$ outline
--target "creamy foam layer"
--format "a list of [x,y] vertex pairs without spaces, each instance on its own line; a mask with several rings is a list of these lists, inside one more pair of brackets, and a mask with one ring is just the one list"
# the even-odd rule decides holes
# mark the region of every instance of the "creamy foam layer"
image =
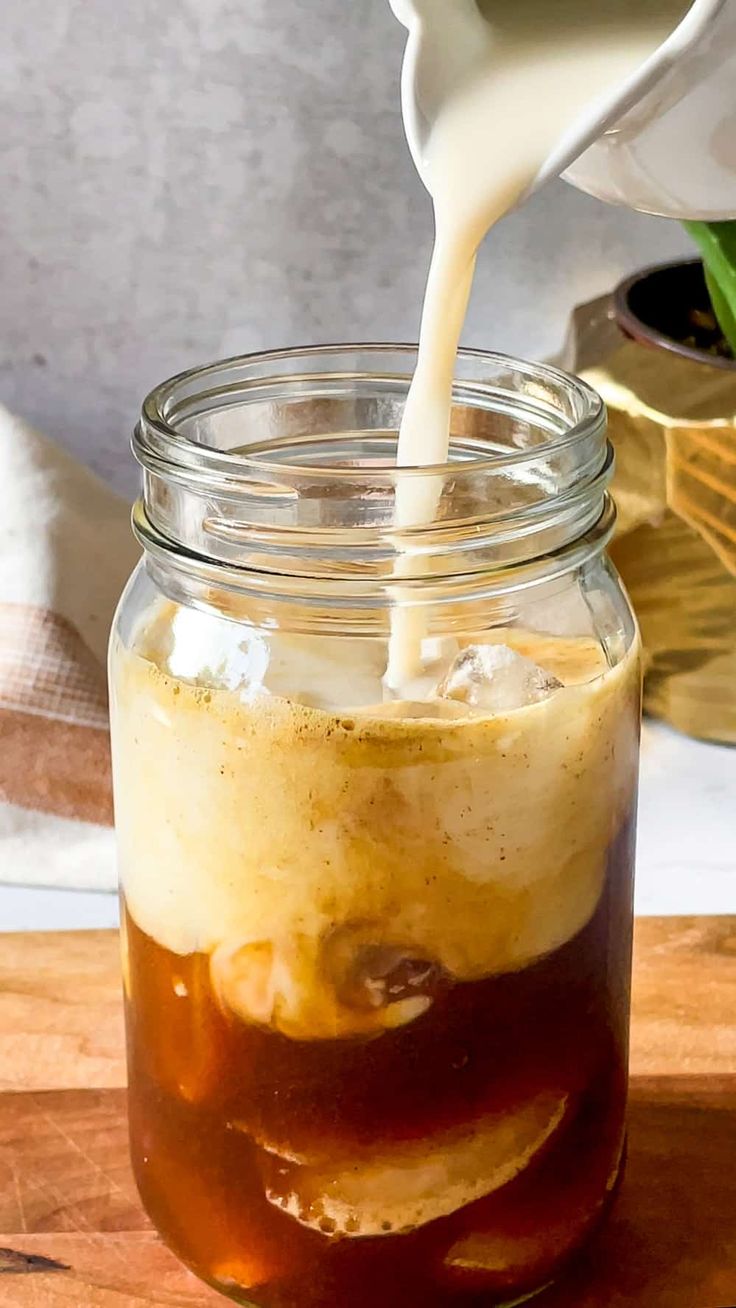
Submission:
[[[565,684],[538,703],[489,716],[459,702],[364,704],[339,713],[285,698],[286,667],[303,668],[304,638],[276,634],[275,680],[283,693],[269,692],[267,666],[254,686],[212,689],[171,674],[172,644],[164,639],[173,610],[166,607],[132,652],[117,648],[113,662],[116,813],[123,885],[130,912],[143,931],[174,953],[209,952],[212,978],[221,1001],[243,1019],[303,1040],[377,1033],[418,1018],[431,1005],[433,989],[445,976],[464,982],[519,968],[568,941],[590,919],[601,894],[608,848],[629,809],[636,770],[638,658],[634,648],[616,668],[608,669],[596,642],[513,632],[496,633]],[[367,642],[343,642],[343,660]],[[404,978],[399,993],[388,984],[397,973]]]

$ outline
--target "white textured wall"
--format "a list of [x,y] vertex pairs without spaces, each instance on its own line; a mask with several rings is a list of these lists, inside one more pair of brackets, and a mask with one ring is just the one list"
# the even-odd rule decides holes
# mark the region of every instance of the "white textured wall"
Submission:
[[[430,235],[430,211],[403,143],[397,103],[402,34],[382,0],[4,0],[0,52],[0,260],[0,396],[125,489],[135,483],[127,452],[127,436],[144,390],[173,371],[223,354],[317,340],[415,338]],[[684,235],[672,224],[605,208],[557,183],[500,226],[482,255],[466,342],[538,356],[557,346],[569,306],[604,289],[625,270],[688,249]],[[488,124],[488,149],[502,124]]]

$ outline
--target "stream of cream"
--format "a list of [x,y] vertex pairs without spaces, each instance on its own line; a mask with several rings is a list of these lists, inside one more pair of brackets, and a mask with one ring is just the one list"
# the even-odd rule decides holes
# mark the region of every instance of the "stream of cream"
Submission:
[[[678,0],[392,0],[401,21],[422,23],[422,69],[428,69],[436,103],[427,91],[425,107],[429,128],[419,168],[434,203],[435,241],[424,301],[418,359],[400,430],[397,460],[399,467],[443,465],[448,460],[453,374],[471,289],[477,249],[490,228],[528,193],[544,161],[586,108],[633,73],[671,33],[690,5]],[[421,673],[425,610],[397,604],[392,617],[386,685],[395,691]],[[396,503],[396,525],[401,531],[425,525],[435,519],[444,480],[439,475],[399,479]],[[416,574],[421,567],[408,550],[396,561],[396,599],[402,600],[401,578]],[[530,259],[530,271],[544,275],[538,259]]]

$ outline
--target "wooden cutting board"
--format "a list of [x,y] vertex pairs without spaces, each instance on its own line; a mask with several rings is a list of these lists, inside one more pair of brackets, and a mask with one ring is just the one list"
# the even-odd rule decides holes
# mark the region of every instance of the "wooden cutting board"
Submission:
[[[204,1308],[226,1302],[201,1286],[161,1246],[139,1206],[127,1160],[123,1049],[116,938],[112,932],[0,935],[0,1308]],[[736,918],[642,919],[637,924],[629,1156],[628,1173],[611,1219],[576,1276],[538,1302],[540,1308],[732,1308],[736,1303]]]

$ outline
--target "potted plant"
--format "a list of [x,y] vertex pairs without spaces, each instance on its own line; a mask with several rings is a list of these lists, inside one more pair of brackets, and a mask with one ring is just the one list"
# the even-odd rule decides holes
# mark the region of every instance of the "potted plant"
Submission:
[[685,261],[664,265],[635,274],[620,285],[615,293],[615,312],[618,323],[628,335],[658,348],[673,351],[696,361],[727,368],[736,367],[736,222],[707,223],[692,222],[684,224],[701,250],[702,260]]
[[613,492],[619,514],[612,554],[630,592],[641,626],[645,652],[645,709],[697,737],[736,744],[736,223],[687,223],[703,257],[648,269],[624,281],[613,293],[575,311],[563,362],[587,378],[606,400],[616,463]]

